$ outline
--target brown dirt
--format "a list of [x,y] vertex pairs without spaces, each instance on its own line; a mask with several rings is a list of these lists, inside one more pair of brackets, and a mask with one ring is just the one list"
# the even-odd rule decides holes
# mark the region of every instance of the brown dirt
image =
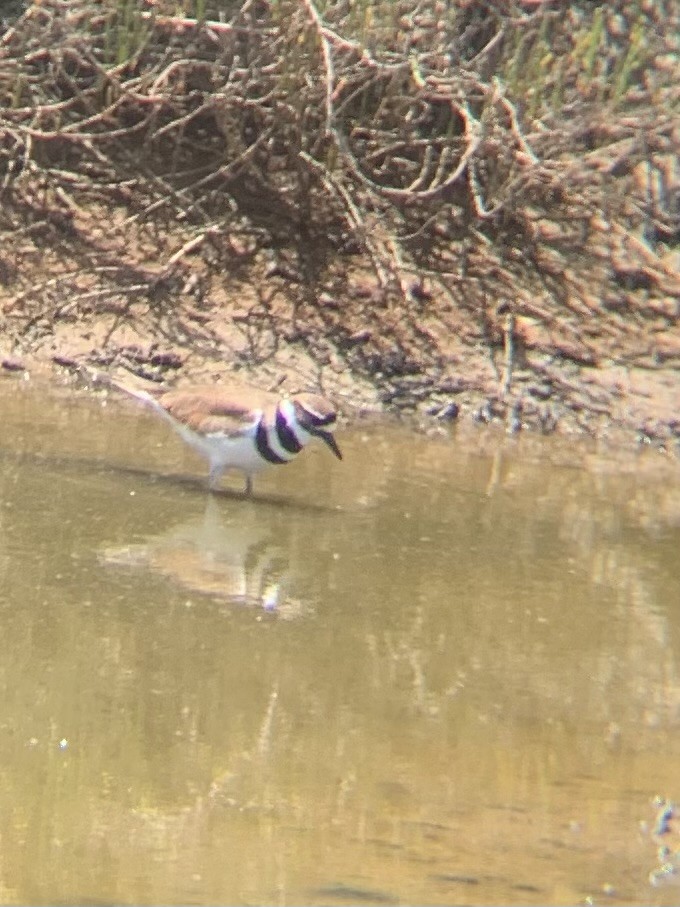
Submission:
[[426,423],[432,419],[502,422],[511,432],[523,428],[550,433],[586,433],[618,443],[642,441],[674,445],[680,435],[680,281],[671,261],[656,261],[647,281],[645,265],[652,255],[641,242],[630,241],[628,260],[618,271],[604,259],[599,273],[574,274],[559,296],[553,289],[530,297],[525,287],[502,285],[502,295],[517,302],[499,306],[492,295],[484,311],[470,312],[427,283],[413,286],[409,298],[383,292],[362,258],[337,256],[292,244],[263,248],[209,230],[197,244],[191,230],[177,223],[151,227],[135,220],[135,201],[124,200],[114,208],[81,207],[35,197],[33,210],[22,209],[23,229],[3,232],[0,297],[3,332],[0,353],[4,369],[51,367],[60,376],[78,364],[129,372],[153,381],[217,380],[229,371],[258,386],[319,387],[341,399],[347,411],[391,411],[414,416]]
[[[497,422],[508,430],[591,435],[617,444],[647,442],[677,450],[680,433],[680,289],[677,60],[672,28],[657,30],[660,5],[646,4],[645,30],[623,0],[599,23],[589,4],[523,5],[468,4],[460,17],[435,1],[421,45],[411,46],[401,82],[391,77],[402,28],[414,39],[411,18],[401,18],[374,52],[342,36],[343,18],[325,29],[311,0],[290,5],[291,17],[275,17],[269,5],[245,3],[229,25],[137,12],[130,35],[117,5],[34,3],[0,43],[0,361],[6,370],[53,368],[55,377],[77,373],[81,364],[155,381],[218,380],[229,371],[258,386],[315,387],[339,398],[348,411],[394,412],[420,421]],[[532,113],[521,73],[522,46],[540,66],[548,39],[563,61],[546,73]],[[451,63],[449,44],[466,48],[472,34],[479,44],[463,69]],[[583,58],[584,35],[613,58]],[[617,59],[638,60],[644,61],[613,82]],[[116,66],[110,58],[115,37],[128,56]],[[495,71],[514,87],[515,95],[501,93]]]

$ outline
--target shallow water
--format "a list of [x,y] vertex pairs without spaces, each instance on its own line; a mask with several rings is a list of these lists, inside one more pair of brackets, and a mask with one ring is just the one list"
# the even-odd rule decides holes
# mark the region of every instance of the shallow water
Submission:
[[423,903],[677,903],[680,888],[648,883],[657,862],[652,797],[680,795],[680,461],[650,453],[611,460],[584,446],[487,436],[421,438],[401,429],[358,425],[338,433],[346,460],[338,464],[321,445],[256,480],[254,501],[232,493],[211,497],[204,491],[205,468],[162,423],[125,400],[107,403],[67,387],[51,392],[10,377],[0,382],[0,692],[1,902],[6,903]]

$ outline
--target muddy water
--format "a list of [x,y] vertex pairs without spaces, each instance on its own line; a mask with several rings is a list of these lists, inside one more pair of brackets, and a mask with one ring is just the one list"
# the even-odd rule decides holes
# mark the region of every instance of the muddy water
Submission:
[[614,462],[586,448],[495,437],[425,439],[397,430],[357,425],[338,434],[346,459],[339,465],[324,448],[307,450],[294,464],[260,477],[252,502],[230,493],[209,499],[200,483],[205,470],[160,423],[128,402],[102,402],[66,388],[48,395],[19,379],[0,383],[0,779],[0,901],[7,903],[421,903],[677,903],[680,887],[649,885],[649,874],[658,866],[652,797],[680,795],[680,461],[650,453]]

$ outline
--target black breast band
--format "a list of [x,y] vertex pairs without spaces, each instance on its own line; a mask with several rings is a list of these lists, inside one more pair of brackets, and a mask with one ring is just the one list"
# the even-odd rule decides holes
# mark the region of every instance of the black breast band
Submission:
[[256,430],[255,443],[257,451],[261,457],[270,463],[275,464],[284,464],[289,461],[279,456],[269,445],[266,428],[264,422],[264,417],[259,422]]
[[276,417],[276,433],[281,446],[288,452],[292,454],[296,454],[300,452],[303,447],[288,424],[280,408],[277,408]]

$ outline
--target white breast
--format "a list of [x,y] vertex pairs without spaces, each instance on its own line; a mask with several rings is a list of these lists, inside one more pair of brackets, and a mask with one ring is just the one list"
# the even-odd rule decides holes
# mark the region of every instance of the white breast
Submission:
[[255,445],[255,428],[246,434],[233,437],[226,437],[222,435],[200,435],[182,425],[180,431],[185,441],[210,462],[211,469],[217,468],[225,470],[229,468],[236,468],[250,474],[261,470],[270,464],[260,456]]

